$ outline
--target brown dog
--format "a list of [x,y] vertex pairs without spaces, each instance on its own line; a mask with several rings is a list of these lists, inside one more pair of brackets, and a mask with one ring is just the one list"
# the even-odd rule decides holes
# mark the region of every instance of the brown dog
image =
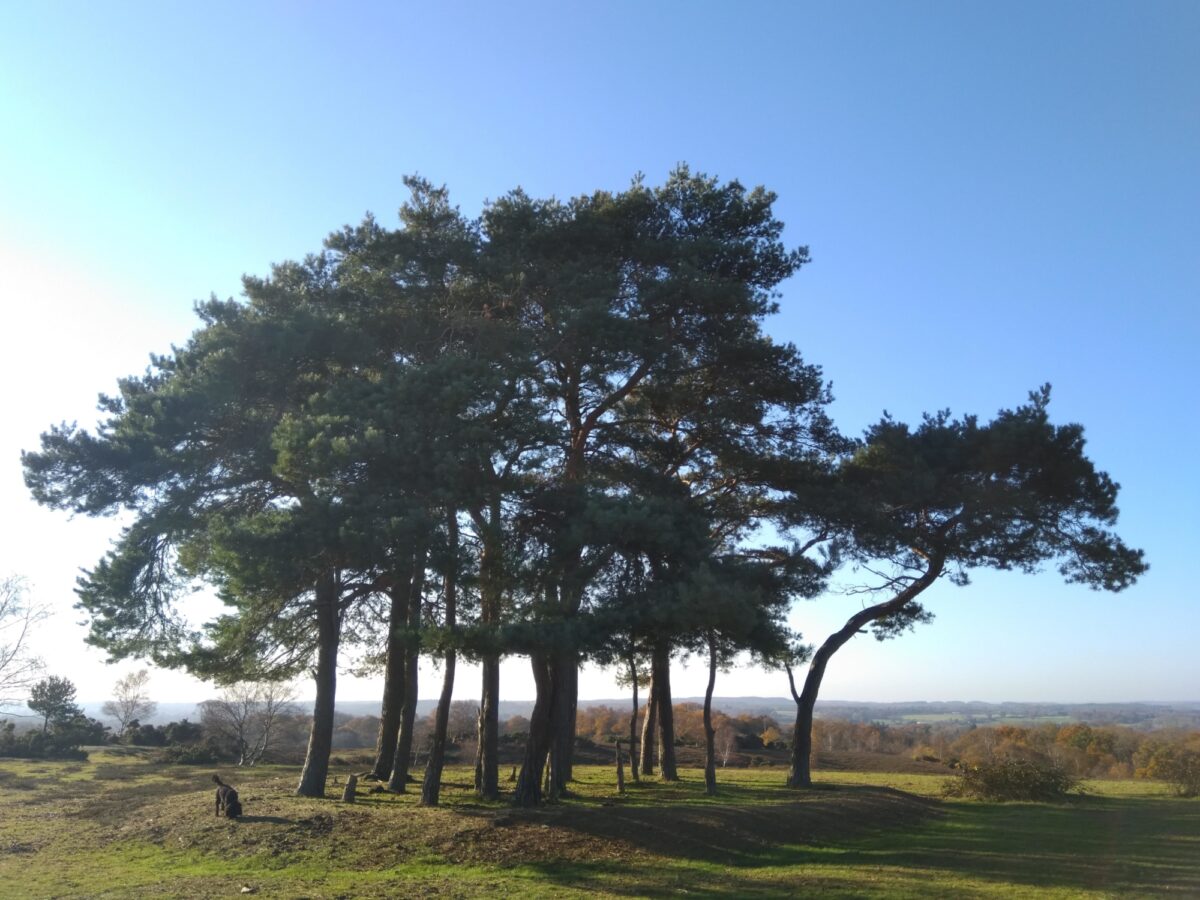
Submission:
[[216,790],[215,815],[220,816],[223,812],[228,818],[235,819],[242,815],[243,810],[236,789],[223,783],[219,777],[214,774],[213,779],[218,786]]

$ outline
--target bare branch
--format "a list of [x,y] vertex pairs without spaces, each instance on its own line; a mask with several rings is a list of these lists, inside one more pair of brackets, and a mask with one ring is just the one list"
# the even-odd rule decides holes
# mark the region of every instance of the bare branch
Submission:
[[20,576],[9,576],[0,581],[0,708],[23,705],[27,689],[38,680],[45,668],[42,660],[30,652],[28,644],[32,629],[50,615],[49,609],[42,605],[28,603],[26,599],[26,583]]

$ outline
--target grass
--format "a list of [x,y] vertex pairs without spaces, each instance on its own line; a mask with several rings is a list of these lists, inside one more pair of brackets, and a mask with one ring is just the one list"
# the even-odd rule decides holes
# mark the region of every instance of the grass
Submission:
[[[1177,800],[1148,782],[1086,782],[1085,794],[1065,806],[940,800],[942,777],[925,774],[817,772],[817,789],[799,794],[783,788],[783,771],[766,767],[719,771],[720,796],[704,796],[700,771],[684,770],[682,782],[633,785],[618,798],[609,768],[581,767],[570,801],[530,812],[475,800],[465,769],[448,769],[442,809],[421,809],[414,794],[361,793],[357,804],[325,800],[293,797],[297,773],[291,768],[221,769],[220,774],[240,790],[248,815],[238,823],[213,817],[211,770],[156,765],[146,753],[100,750],[86,764],[0,760],[0,897],[223,897],[250,892],[275,897],[495,896],[519,893],[529,898],[598,896],[781,897],[1076,897],[1200,895],[1200,801]],[[340,781],[361,764],[334,769]]]

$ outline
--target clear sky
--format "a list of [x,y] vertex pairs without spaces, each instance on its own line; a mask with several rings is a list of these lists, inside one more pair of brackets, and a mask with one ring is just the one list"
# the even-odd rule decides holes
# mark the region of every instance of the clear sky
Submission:
[[[38,637],[51,671],[75,679],[81,700],[101,699],[131,664],[109,667],[82,643],[71,591],[78,569],[97,561],[118,523],[75,519],[35,507],[23,487],[17,454],[56,421],[93,422],[95,396],[191,333],[195,298],[238,295],[240,276],[317,249],[326,233],[371,211],[392,224],[407,172],[445,183],[466,212],[518,185],[537,196],[623,188],[637,171],[657,183],[675,163],[775,190],[788,242],[810,246],[813,262],[787,284],[771,333],[794,343],[833,380],[838,424],[855,434],[886,409],[908,420],[937,407],[989,416],[1047,380],[1054,385],[1053,418],[1087,425],[1090,455],[1122,484],[1122,536],[1147,550],[1152,569],[1139,585],[1115,597],[1061,584],[1054,573],[982,575],[966,590],[941,584],[928,595],[935,622],[886,645],[861,636],[834,658],[822,694],[829,699],[1200,700],[1200,622],[1192,569],[1200,542],[1200,481],[1194,469],[1200,413],[1200,5],[1193,2],[874,2],[338,3],[0,3],[0,370],[6,387],[0,450],[0,573],[19,572],[58,614]],[[795,625],[821,638],[858,607],[853,597],[831,596],[797,606]],[[742,669],[718,681],[718,695],[787,695],[784,677]],[[153,691],[160,700],[204,699],[212,690],[180,675],[154,672]],[[533,696],[525,665],[505,668],[505,697]],[[605,673],[587,673],[580,686],[584,698],[618,695]],[[676,669],[676,696],[701,693],[701,670]],[[344,699],[378,697],[377,683],[342,680]],[[459,677],[456,698],[474,696],[478,681],[470,669]]]

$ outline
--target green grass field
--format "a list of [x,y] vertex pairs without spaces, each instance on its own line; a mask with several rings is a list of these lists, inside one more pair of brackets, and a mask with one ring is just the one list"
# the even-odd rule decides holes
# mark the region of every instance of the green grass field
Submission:
[[[618,797],[611,769],[580,768],[575,798],[531,812],[475,802],[465,769],[448,770],[442,809],[420,809],[416,794],[361,793],[355,805],[293,797],[296,770],[290,768],[222,769],[220,775],[240,789],[247,816],[238,822],[213,817],[211,769],[160,766],[138,751],[98,750],[84,763],[0,761],[0,897],[221,897],[256,893],[272,897],[677,896],[742,898],[804,896],[861,897],[1059,897],[1200,896],[1200,801],[1176,800],[1158,785],[1144,782],[1088,782],[1085,794],[1063,805],[940,800],[940,776],[879,773],[818,773],[819,789],[799,794],[783,789],[781,769],[721,770],[721,795],[706,798],[698,771],[684,770],[682,783],[635,785]],[[334,769],[340,780],[362,764]]]

